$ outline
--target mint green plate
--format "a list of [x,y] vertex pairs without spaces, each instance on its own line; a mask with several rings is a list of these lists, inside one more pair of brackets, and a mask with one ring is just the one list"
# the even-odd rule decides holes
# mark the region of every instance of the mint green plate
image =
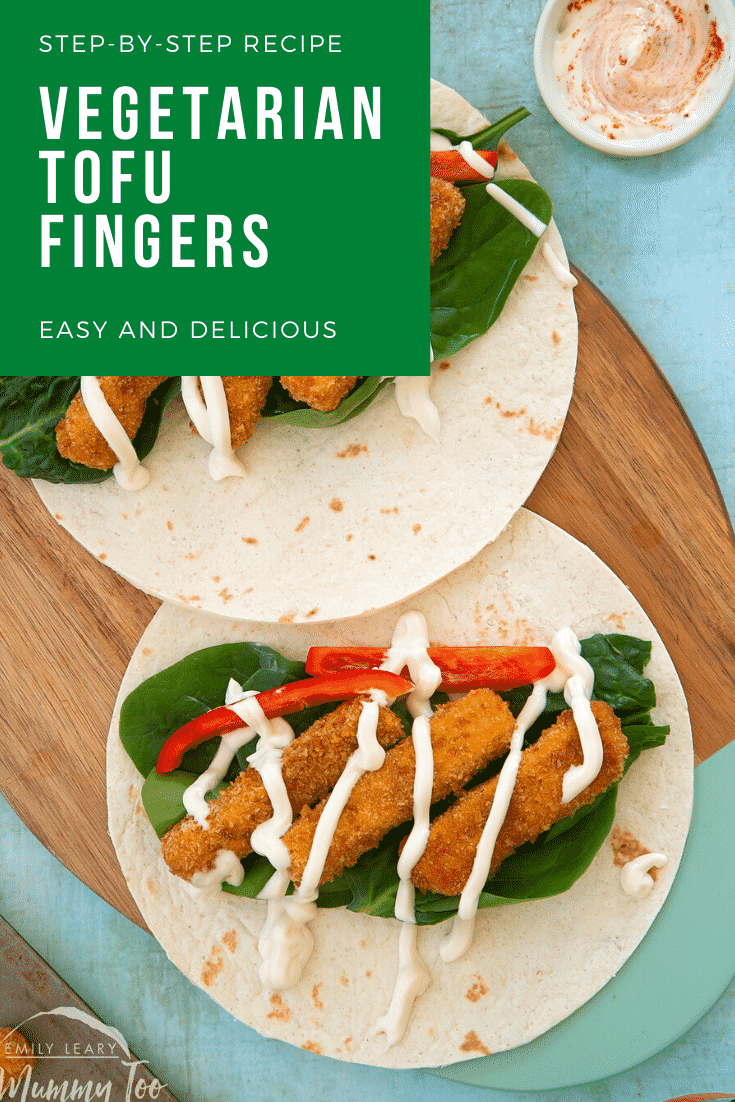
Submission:
[[713,1005],[735,973],[735,860],[735,826],[731,812],[735,778],[735,741],[698,766],[694,775],[694,814],[681,865],[664,907],[634,954],[616,976],[587,1004],[537,1039],[516,1049],[441,1069],[431,1069],[435,1075],[472,1085],[519,1090],[540,1090],[574,1086],[616,1075],[655,1055],[694,1025]]

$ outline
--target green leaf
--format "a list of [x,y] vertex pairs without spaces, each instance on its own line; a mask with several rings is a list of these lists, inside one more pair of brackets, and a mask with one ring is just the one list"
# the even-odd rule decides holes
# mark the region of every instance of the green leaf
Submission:
[[[37,478],[54,483],[74,484],[99,482],[111,477],[112,472],[99,470],[75,463],[61,457],[57,448],[55,430],[80,386],[80,376],[0,376],[0,451],[4,465],[21,477]],[[163,382],[149,397],[143,420],[133,442],[139,457],[143,458],[151,451],[158,434],[165,405],[181,389],[178,376]]]
[[497,121],[468,136],[462,136],[449,129],[437,127],[431,128],[433,132],[443,135],[456,146],[462,141],[469,140],[474,149],[492,149],[496,148],[498,140],[512,127],[530,115],[529,111],[522,106]]
[[[180,770],[176,770],[166,774],[157,774],[154,768],[146,778],[141,791],[142,803],[154,829],[160,838],[174,825],[187,815],[183,802],[184,790],[196,781],[198,774]],[[213,799],[229,786],[223,781],[211,792],[206,794],[205,798],[208,802]]]
[[263,412],[263,416],[281,423],[310,428],[322,428],[331,427],[345,422],[357,416],[368,407],[390,379],[383,379],[379,376],[369,376],[352,391],[338,406],[334,411],[325,413],[310,409],[305,403],[295,401],[275,377],[269,392]]
[[[539,239],[507,210],[487,195],[484,183],[464,188],[466,203],[462,220],[443,253],[439,256],[431,270],[431,339],[435,360],[450,356],[487,331],[500,315],[512,289],[535,249]],[[548,225],[552,212],[551,200],[539,185],[526,180],[504,180],[497,185]]]
[[[304,664],[287,660],[269,647],[248,643],[233,643],[203,649],[185,658],[143,682],[126,698],[121,709],[120,734],[122,744],[141,774],[147,777],[155,765],[161,748],[169,735],[194,718],[223,704],[228,683],[232,677],[246,690],[263,690],[304,678]],[[208,767],[219,743],[219,739],[212,739],[185,754],[182,764],[184,771],[201,773]],[[303,723],[309,720],[304,712],[293,718]]]

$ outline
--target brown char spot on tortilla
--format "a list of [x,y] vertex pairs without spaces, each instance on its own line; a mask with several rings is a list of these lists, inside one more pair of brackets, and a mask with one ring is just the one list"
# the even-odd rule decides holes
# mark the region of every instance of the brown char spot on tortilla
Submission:
[[525,431],[534,436],[541,436],[548,440],[552,440],[557,437],[561,426],[557,424],[551,425],[542,422],[538,422],[531,416],[525,426]]
[[307,619],[316,615],[319,611],[318,607],[311,609],[310,611],[305,614],[305,619]]
[[417,533],[421,531],[421,527],[422,527],[420,523],[417,523],[413,525],[413,530],[414,534],[419,534]]
[[216,944],[212,946],[211,955],[211,959],[206,961],[202,969],[200,976],[202,983],[207,987],[211,987],[219,973],[222,972],[225,966],[222,957],[222,952],[219,946]]
[[481,977],[477,976],[476,982],[468,989],[465,996],[468,1000],[474,1003],[478,1002],[483,997],[489,993],[489,989]]
[[242,542],[249,545],[256,545],[258,542],[257,538],[251,537],[241,537]]
[[303,1050],[315,1053],[316,1054],[322,1054],[322,1047],[316,1042],[312,1041],[308,1041],[300,1046]]
[[323,1010],[323,1003],[319,997],[319,993],[323,983],[317,983],[313,985],[312,992],[312,1001],[315,1008],[319,1010]]
[[552,334],[551,335],[553,344],[558,347],[561,343],[562,339],[560,335],[556,330],[552,330]]
[[437,366],[437,370],[445,371],[451,367],[451,362],[448,360],[444,360],[439,362]]
[[399,514],[399,508],[396,506],[393,507],[381,508],[380,512],[384,515],[395,514]]
[[336,453],[338,458],[354,458],[362,452],[368,452],[368,448],[366,444],[350,444],[342,451]]
[[218,596],[222,599],[223,603],[227,603],[232,600],[234,596],[226,586],[220,592],[219,590]]
[[270,1002],[274,1009],[267,1014],[268,1019],[276,1019],[285,1022],[289,1022],[291,1018],[291,1009],[285,1002],[280,994],[276,992],[270,995]]
[[330,509],[335,512],[340,512],[344,509],[344,504],[338,497],[333,497],[329,504]]
[[344,974],[340,977],[340,981],[342,985],[346,987],[349,986],[349,978],[345,975]]
[[[614,863],[616,867],[622,867],[629,861],[652,851],[641,843],[628,829],[622,829],[616,826],[613,831],[610,845],[613,851]],[[659,870],[655,865],[648,871],[652,879],[656,882]]]
[[293,623],[297,615],[297,611],[291,610],[279,616],[278,623]]
[[532,282],[538,281],[538,276],[530,274],[524,274],[523,279],[527,281]]
[[490,1055],[490,1050],[480,1039],[475,1031],[472,1030],[467,1033],[463,1042],[459,1047],[461,1052],[477,1052],[483,1055]]
[[222,939],[223,944],[233,953],[236,951],[238,942],[236,929],[232,929],[227,931],[223,934]]
[[305,515],[293,531],[299,532],[303,530],[310,522],[310,517]]
[[146,881],[146,886],[151,896],[155,899],[157,896],[157,888],[155,883],[152,877],[148,877]]
[[504,409],[501,407],[500,403],[496,402],[495,405],[502,417],[506,419],[522,416],[527,412],[525,406],[518,410]]
[[169,531],[173,531],[174,526],[172,521],[167,519],[166,524],[167,528]]
[[98,555],[99,561],[104,561],[107,557],[107,553],[103,552]]

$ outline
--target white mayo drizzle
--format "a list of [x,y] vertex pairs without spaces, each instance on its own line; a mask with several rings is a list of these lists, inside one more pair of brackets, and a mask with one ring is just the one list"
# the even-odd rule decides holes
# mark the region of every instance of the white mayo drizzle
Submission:
[[213,868],[205,871],[198,871],[193,874],[190,882],[193,888],[197,890],[197,894],[219,890],[223,881],[237,887],[244,879],[244,870],[240,860],[234,852],[225,848],[218,850]]
[[621,869],[620,880],[623,891],[630,895],[639,899],[645,899],[651,894],[655,883],[648,871],[653,867],[662,868],[668,863],[668,859],[663,853],[645,853],[627,862]]
[[481,175],[490,180],[493,178],[495,171],[494,167],[481,157],[479,153],[474,149],[470,141],[466,140],[461,142],[457,148],[461,155],[468,165]]
[[425,991],[430,981],[430,974],[418,951],[414,901],[415,891],[411,879],[413,868],[423,854],[428,841],[430,822],[429,816],[433,786],[433,754],[430,729],[431,706],[430,698],[441,682],[442,672],[429,657],[427,651],[429,644],[427,623],[422,613],[411,611],[400,617],[395,629],[391,646],[381,668],[399,674],[407,665],[414,688],[407,698],[406,704],[413,718],[412,737],[415,750],[415,773],[413,795],[413,825],[398,862],[399,885],[395,905],[395,915],[402,923],[399,941],[399,965],[396,983],[387,1013],[376,1024],[374,1033],[385,1033],[388,1047],[398,1043],[405,1033],[415,1000]]
[[578,280],[573,275],[565,266],[552,247],[548,242],[543,242],[541,251],[553,274],[564,288],[573,288],[578,285]]
[[[441,425],[438,411],[430,397],[429,392],[431,381],[431,376],[410,376],[406,377],[395,377],[395,394],[398,407],[400,412],[403,416],[415,419],[421,428],[430,438],[439,443]],[[433,360],[433,349],[430,348],[431,360]]]
[[97,376],[81,376],[81,395],[88,413],[94,424],[119,460],[113,467],[114,475],[119,485],[124,489],[133,491],[143,489],[150,482],[150,473],[139,461],[133,445],[123,427],[107,402]]
[[[487,193],[502,205],[540,239],[548,226],[496,185],[487,184],[486,189]],[[548,242],[544,242],[541,252],[555,277],[565,287],[573,288],[579,282],[564,265]],[[495,170],[473,148],[469,141],[462,141],[456,148],[469,166],[488,179],[492,179]]]
[[[268,720],[256,699],[258,693],[251,691],[244,693],[239,685],[231,678],[226,693],[226,704],[245,721],[245,726],[223,736],[210,768],[184,791],[183,800],[186,809],[204,829],[208,827],[208,808],[205,797],[224,777],[238,749],[258,733],[259,737],[255,752],[247,759],[259,772],[273,809],[271,818],[257,827],[251,837],[251,848],[269,859],[276,869],[288,867],[289,855],[279,839],[291,823],[292,812],[281,771],[281,751],[294,737],[293,730],[283,718]],[[224,880],[239,885],[244,875],[239,858],[230,850],[219,850],[214,868],[193,875],[191,882],[195,887],[208,888]]]
[[[200,436],[213,447],[208,461],[209,473],[216,482],[232,476],[241,477],[246,474],[245,467],[232,450],[229,414],[222,377],[216,376],[181,376],[181,393],[187,411]],[[201,384],[204,400],[199,392],[198,379]]]
[[486,192],[506,209],[519,221],[536,236],[540,238],[548,226],[529,211],[521,204],[496,184],[490,182],[486,187]]
[[[287,873],[276,885],[274,876],[261,894],[268,898],[268,915],[258,945],[263,960],[260,970],[260,978],[265,987],[272,989],[286,989],[294,986],[300,978],[303,968],[313,949],[313,936],[307,925],[316,917],[318,888],[336,826],[354,785],[365,772],[380,769],[386,755],[376,738],[380,704],[388,701],[383,692],[373,691],[371,701],[363,703],[357,733],[358,748],[351,756],[330,795],[320,817],[300,885],[291,897],[284,896],[288,881]],[[286,870],[290,862],[286,851]]]
[[557,664],[555,670],[545,678],[535,683],[532,692],[517,719],[508,755],[499,775],[495,797],[479,843],[472,870],[461,894],[459,907],[450,932],[440,943],[440,957],[447,963],[457,960],[469,947],[473,939],[476,914],[480,895],[487,880],[498,835],[505,819],[519,769],[524,735],[543,711],[548,691],[564,691],[565,699],[572,709],[582,745],[584,758],[582,766],[571,766],[563,778],[563,803],[569,802],[595,778],[602,764],[602,744],[589,700],[592,691],[594,676],[592,669],[580,654],[580,643],[570,628],[563,628],[554,635],[550,648]]

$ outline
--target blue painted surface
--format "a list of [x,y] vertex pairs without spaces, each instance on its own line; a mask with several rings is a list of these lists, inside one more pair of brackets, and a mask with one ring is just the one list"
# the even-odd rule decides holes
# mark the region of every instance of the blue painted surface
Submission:
[[[709,128],[685,146],[656,158],[624,162],[581,146],[554,123],[537,93],[532,68],[533,33],[542,4],[536,0],[441,0],[433,5],[433,75],[454,87],[492,118],[524,103],[534,114],[512,133],[513,146],[554,198],[556,217],[570,257],[620,310],[659,363],[693,422],[720,482],[731,516],[735,516],[734,414],[735,274],[735,200],[734,195],[735,97]],[[102,902],[51,857],[0,798],[0,912],[103,1019],[120,1029],[131,1046],[183,1102],[277,1102],[296,1098],[368,1102],[392,1098],[405,1102],[502,1102],[511,1098],[521,1102],[658,1102],[689,1090],[723,1092],[735,1089],[735,982],[687,1035],[633,1070],[587,1086],[539,1092],[510,1092],[441,1080],[423,1072],[394,1072],[344,1065],[260,1037],[235,1021],[171,967],[157,943]]]

